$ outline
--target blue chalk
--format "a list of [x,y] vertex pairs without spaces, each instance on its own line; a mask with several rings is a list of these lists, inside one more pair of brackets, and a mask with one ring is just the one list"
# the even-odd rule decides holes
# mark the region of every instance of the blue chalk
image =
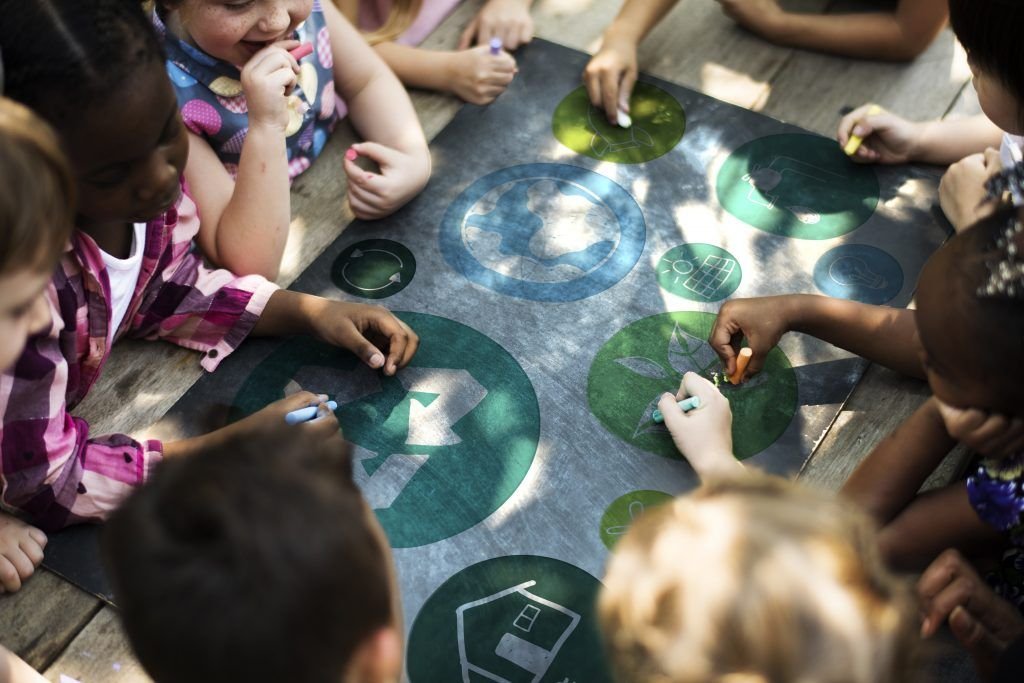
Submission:
[[[701,403],[700,399],[696,395],[677,402],[677,404],[683,412],[687,412],[694,410],[700,407]],[[652,414],[652,420],[656,423],[664,423],[664,417],[661,412],[662,411],[655,409]]]
[[[303,423],[311,420],[316,417],[319,406],[319,404],[289,412],[285,417],[286,424],[293,425]],[[337,410],[337,404],[334,400],[326,402],[327,407],[332,411]]]
[[496,56],[500,54],[502,50],[503,46],[503,40],[499,37],[492,37],[489,44],[490,48],[490,54]]

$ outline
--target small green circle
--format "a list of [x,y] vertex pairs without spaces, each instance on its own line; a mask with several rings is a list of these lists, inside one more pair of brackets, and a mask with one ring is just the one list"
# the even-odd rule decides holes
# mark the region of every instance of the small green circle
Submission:
[[881,194],[876,172],[869,166],[852,162],[833,140],[807,134],[779,134],[756,139],[741,146],[728,157],[717,176],[716,187],[719,203],[731,214],[750,225],[767,232],[793,238],[819,240],[835,238],[853,231],[869,219],[876,209]]
[[[715,373],[722,375],[721,362],[707,341],[715,320],[715,314],[696,312],[662,313],[641,319],[621,329],[602,346],[592,363],[588,378],[588,401],[590,410],[608,430],[634,446],[665,457],[681,458],[666,428],[651,419],[658,400],[664,392],[676,393],[684,373],[692,371],[709,379]],[[785,432],[797,410],[797,384],[796,375],[787,357],[777,346],[768,355],[761,373],[735,387],[721,381],[721,389],[730,402],[733,418],[733,443],[735,456],[740,460],[753,456],[771,445]]]
[[597,628],[596,599],[601,583],[587,572],[559,560],[539,556],[517,555],[488,559],[460,571],[440,586],[427,600],[414,621],[409,638],[407,669],[411,683],[506,681],[520,683],[610,683]]
[[623,495],[612,502],[603,514],[600,524],[600,537],[604,545],[611,550],[637,519],[649,509],[665,504],[673,499],[671,495],[655,490],[639,490]]
[[575,152],[603,161],[628,164],[647,162],[659,157],[675,148],[685,132],[686,118],[683,108],[673,96],[661,89],[646,83],[637,83],[630,98],[630,116],[633,124],[627,129],[609,123],[604,112],[592,106],[585,88],[580,87],[564,98],[554,111],[552,126],[554,136],[564,145]]
[[701,302],[712,302],[727,298],[738,288],[742,279],[742,271],[739,261],[730,252],[714,245],[702,243],[689,243],[675,247],[664,254],[656,265],[658,283],[665,291],[690,300]]
[[416,261],[411,251],[400,243],[385,239],[371,239],[358,242],[347,247],[336,258],[331,269],[331,278],[335,285],[344,291],[357,296],[369,299],[379,299],[391,296],[403,290],[412,280],[416,271]]

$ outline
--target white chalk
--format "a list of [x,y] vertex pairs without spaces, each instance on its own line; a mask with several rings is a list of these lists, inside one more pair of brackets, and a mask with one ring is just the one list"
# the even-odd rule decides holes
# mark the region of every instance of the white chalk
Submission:
[[617,114],[617,123],[619,127],[626,129],[630,128],[632,124],[631,116],[626,112],[620,109]]

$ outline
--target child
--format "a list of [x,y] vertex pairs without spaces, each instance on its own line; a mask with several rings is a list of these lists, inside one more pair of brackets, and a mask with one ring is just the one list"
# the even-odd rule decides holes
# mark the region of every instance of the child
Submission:
[[[1024,4],[994,0],[949,0],[951,26],[968,54],[968,63],[974,76],[974,85],[984,114],[969,118],[913,123],[872,105],[860,107],[841,120],[837,135],[840,145],[845,147],[852,133],[865,139],[853,157],[856,161],[891,164],[918,162],[951,166],[943,178],[940,188],[940,205],[955,229],[961,230],[991,213],[997,204],[986,201],[985,181],[1005,167],[1009,168],[1022,160],[1021,142],[1024,131],[1024,52],[1015,29],[1024,19]],[[1015,205],[1024,205],[1024,195],[1017,191],[1012,196]],[[999,154],[990,148],[1000,148]]]
[[[516,72],[515,59],[501,49],[494,55],[486,42],[474,48],[461,48],[456,51],[427,50],[416,47],[457,4],[458,0],[363,0],[338,0],[338,5],[350,21],[369,33],[365,38],[406,86],[451,93],[470,103],[481,105],[490,103],[508,87]],[[511,37],[513,44],[502,43],[511,50],[523,37],[519,29],[503,31],[495,26],[486,33]],[[523,2],[513,2],[512,7],[521,7],[528,21],[529,17]],[[526,32],[524,43],[530,39]]]
[[[1020,345],[1024,332],[1024,271],[1017,255],[1024,251],[1024,238],[1017,216],[1003,212],[958,235],[929,259],[917,285],[917,311],[894,309],[808,295],[796,295],[732,301],[723,306],[709,340],[729,370],[735,365],[736,346],[745,335],[754,354],[748,374],[760,370],[760,360],[787,330],[802,331],[897,370],[926,378],[935,395],[875,449],[846,483],[844,492],[868,510],[884,526],[880,538],[885,555],[896,567],[921,570],[945,548],[954,547],[970,554],[989,551],[1001,541],[1022,542],[1018,517],[1024,506],[1019,474],[1024,453],[1020,429],[1024,414],[1024,390],[1019,379],[1024,375]],[[955,444],[954,434],[966,433],[965,439],[989,457],[969,481],[917,496],[921,484]],[[960,420],[968,408],[986,417],[966,431]]]
[[[205,254],[220,265],[240,274],[256,273],[276,279],[290,224],[290,180],[305,170],[320,153],[337,120],[335,88],[347,106],[354,125],[367,141],[354,145],[346,155],[344,167],[349,183],[349,202],[355,215],[366,220],[392,214],[422,189],[430,176],[430,155],[417,116],[401,84],[332,3],[315,0],[266,0],[230,3],[219,0],[159,0],[153,17],[167,53],[167,65],[189,133],[190,157],[184,174],[203,219],[198,241]],[[363,170],[354,161],[361,154],[380,166],[379,174]],[[307,43],[313,50],[298,61],[288,52]]]
[[[777,0],[718,0],[724,12],[746,28],[774,43],[860,58],[902,61],[913,59],[927,48],[945,25],[948,14],[944,0],[899,0],[895,10],[852,14],[807,14],[787,12],[779,7]],[[606,112],[610,122],[616,123],[618,109],[628,112],[629,98],[637,76],[637,46],[678,0],[626,0],[617,17],[605,32],[602,47],[585,68],[584,78],[592,104]]]
[[30,105],[57,130],[77,180],[78,202],[75,233],[48,290],[55,321],[48,333],[31,338],[15,367],[0,379],[0,437],[5,502],[24,511],[47,530],[105,517],[133,487],[145,481],[159,460],[247,443],[295,440],[312,449],[327,448],[339,429],[324,404],[319,408],[322,419],[295,426],[285,424],[284,413],[309,404],[322,404],[325,398],[303,391],[212,434],[176,442],[138,441],[126,435],[94,436],[85,422],[67,412],[88,394],[106,361],[111,343],[122,337],[163,339],[203,353],[202,366],[211,371],[249,335],[309,334],[354,352],[370,366],[391,375],[410,361],[418,341],[410,329],[382,308],[338,302],[282,290],[258,276],[238,277],[226,271],[207,269],[191,246],[198,227],[195,206],[179,182],[189,145],[154,30],[138,3],[121,0],[54,0],[8,5],[0,30],[8,96]]
[[312,453],[285,442],[280,448],[228,449],[202,457],[163,463],[150,483],[136,491],[111,518],[103,532],[104,553],[127,635],[141,664],[156,683],[210,683],[228,681],[318,683],[393,683],[399,679],[402,663],[399,609],[388,542],[352,480],[350,459],[344,447],[332,452]]
[[[71,235],[74,182],[51,128],[24,107],[6,98],[0,98],[0,198],[0,372],[7,370],[20,356],[28,338],[46,331],[53,324],[46,292],[53,270]],[[26,524],[16,517],[0,512],[0,593],[16,592],[42,560],[47,538],[42,531]]]

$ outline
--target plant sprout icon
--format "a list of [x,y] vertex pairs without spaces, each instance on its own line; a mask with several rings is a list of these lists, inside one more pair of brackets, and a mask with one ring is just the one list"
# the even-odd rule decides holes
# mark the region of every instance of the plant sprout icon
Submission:
[[591,106],[588,110],[587,117],[587,128],[594,132],[591,141],[591,149],[596,156],[600,158],[611,152],[616,152],[645,147],[654,147],[654,142],[649,133],[643,128],[635,124],[627,129],[613,127],[598,116],[596,121],[595,114],[598,110]]
[[842,286],[865,287],[878,290],[884,289],[888,285],[888,281],[881,275],[873,271],[863,259],[853,256],[843,256],[831,263],[828,272],[831,279]]
[[625,534],[633,523],[645,512],[645,507],[644,503],[638,500],[634,500],[629,504],[628,509],[630,520],[628,524],[622,525],[618,525],[605,528],[605,533],[611,536],[620,536]]
[[[829,182],[841,182],[845,179],[841,175],[791,157],[775,156],[768,166],[753,164],[750,171],[742,176],[742,180],[752,185],[747,199],[753,203],[772,209],[777,209],[776,205],[780,198],[778,194],[771,194],[785,179],[797,176],[804,180],[825,185]],[[791,213],[801,222],[807,224],[817,224],[821,219],[821,214],[813,208],[796,205],[789,205],[782,208]]]

